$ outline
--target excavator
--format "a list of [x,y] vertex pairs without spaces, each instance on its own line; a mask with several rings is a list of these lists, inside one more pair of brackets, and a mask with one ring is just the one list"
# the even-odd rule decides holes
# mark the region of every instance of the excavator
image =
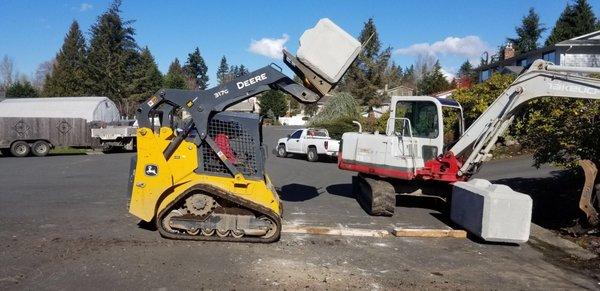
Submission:
[[363,47],[358,41],[328,19],[321,19],[315,27],[304,32],[296,56],[284,50],[283,62],[302,80],[302,84],[297,83],[283,73],[279,66],[272,64],[207,90],[182,90],[162,89],[138,107],[136,114],[139,126],[137,132],[137,155],[131,160],[129,212],[146,222],[154,222],[161,235],[166,238],[190,240],[253,242],[272,242],[280,239],[282,206],[273,184],[264,170],[266,149],[262,142],[261,120],[258,114],[224,111],[229,107],[268,90],[281,90],[303,103],[314,103],[335,87]]
[[[391,100],[391,113],[385,134],[357,132],[343,133],[338,160],[338,168],[345,170],[359,172],[352,182],[359,202],[369,214],[379,216],[391,216],[394,212],[396,201],[396,194],[424,196],[447,197],[452,184],[458,181],[466,181],[481,169],[482,164],[492,158],[490,153],[499,138],[508,128],[513,121],[517,112],[531,100],[546,97],[600,99],[600,79],[585,77],[585,74],[600,72],[600,68],[590,68],[559,66],[543,60],[536,60],[528,69],[518,76],[512,84],[465,130],[462,108],[456,100],[424,96],[394,96]],[[591,224],[598,224],[598,213],[593,207],[592,191],[597,170],[592,162],[581,162],[585,172],[586,180],[579,206],[585,213]]]

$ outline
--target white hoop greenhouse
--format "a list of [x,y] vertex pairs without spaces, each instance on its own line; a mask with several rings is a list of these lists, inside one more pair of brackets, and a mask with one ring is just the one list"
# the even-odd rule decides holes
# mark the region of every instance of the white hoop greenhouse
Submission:
[[118,121],[120,117],[119,110],[113,101],[106,97],[56,97],[52,98],[14,98],[0,99],[0,117],[37,117],[60,118],[82,118],[87,120],[87,122],[97,121],[108,122]]

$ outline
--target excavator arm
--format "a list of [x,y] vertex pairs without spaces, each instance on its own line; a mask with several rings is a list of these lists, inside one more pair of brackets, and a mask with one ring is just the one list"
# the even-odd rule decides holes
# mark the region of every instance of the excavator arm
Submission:
[[486,110],[464,133],[450,150],[453,155],[463,162],[457,176],[471,176],[477,172],[481,164],[489,158],[489,153],[498,139],[508,128],[513,121],[516,113],[529,101],[544,97],[554,97],[588,99],[600,100],[600,79],[591,78],[569,74],[573,72],[584,73],[600,73],[600,68],[582,68],[557,66],[542,60],[536,60],[527,71],[519,76]]

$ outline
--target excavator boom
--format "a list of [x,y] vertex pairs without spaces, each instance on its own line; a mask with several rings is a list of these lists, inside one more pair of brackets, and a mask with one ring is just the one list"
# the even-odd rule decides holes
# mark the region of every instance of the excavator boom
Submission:
[[576,98],[581,99],[591,99],[596,100],[600,99],[600,79],[586,77],[570,74],[575,72],[584,73],[600,72],[600,68],[581,68],[556,66],[542,60],[536,60],[527,71],[519,76],[474,122],[450,150],[458,159],[464,161],[458,173],[459,176],[465,175],[469,176],[477,172],[482,162],[484,162],[497,140],[508,128],[512,122],[515,114],[529,101],[544,97]]

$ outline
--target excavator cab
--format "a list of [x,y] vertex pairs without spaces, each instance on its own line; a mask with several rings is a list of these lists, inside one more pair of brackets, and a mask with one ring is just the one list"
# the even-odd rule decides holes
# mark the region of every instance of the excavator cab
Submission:
[[387,124],[386,135],[396,135],[403,145],[411,145],[414,149],[412,150],[408,147],[402,150],[404,156],[408,155],[415,159],[425,161],[433,159],[439,155],[444,153],[458,140],[464,131],[464,121],[462,108],[458,102],[454,100],[427,96],[394,96],[392,99],[391,114]]

